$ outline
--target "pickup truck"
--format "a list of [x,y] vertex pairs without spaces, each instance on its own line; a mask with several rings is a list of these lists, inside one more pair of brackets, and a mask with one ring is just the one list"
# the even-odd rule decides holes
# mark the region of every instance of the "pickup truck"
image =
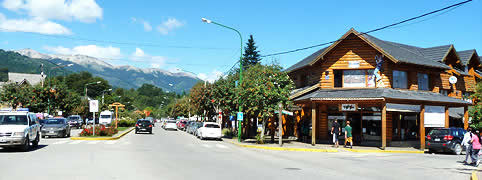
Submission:
[[30,143],[31,143],[33,147],[37,147],[39,143],[40,139],[40,124],[36,114],[25,111],[5,111],[0,110],[0,147],[5,148],[18,148],[23,151],[27,151],[31,148]]

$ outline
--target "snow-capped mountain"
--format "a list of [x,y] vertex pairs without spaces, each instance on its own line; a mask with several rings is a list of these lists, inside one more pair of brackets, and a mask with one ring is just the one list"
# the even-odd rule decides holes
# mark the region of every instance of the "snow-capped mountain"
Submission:
[[177,72],[175,73],[157,68],[139,68],[127,65],[119,66],[114,66],[102,60],[93,57],[82,55],[57,55],[41,53],[31,49],[23,49],[19,50],[15,50],[15,52],[28,57],[36,59],[46,59],[54,63],[70,64],[71,62],[74,66],[65,68],[75,72],[87,71],[93,74],[93,75],[101,77],[107,80],[114,86],[126,88],[137,88],[141,86],[145,83],[147,83],[155,85],[166,90],[180,92],[189,90],[199,79],[194,74],[183,72]]

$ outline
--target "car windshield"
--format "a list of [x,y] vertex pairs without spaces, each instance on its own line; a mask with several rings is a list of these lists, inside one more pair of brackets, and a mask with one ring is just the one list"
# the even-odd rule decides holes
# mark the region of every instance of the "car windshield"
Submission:
[[169,120],[171,121],[168,121],[168,123],[175,123],[177,122],[173,120]]
[[111,115],[100,115],[100,118],[111,118]]
[[65,122],[65,120],[63,119],[47,119],[45,123],[46,124],[64,124]]
[[0,115],[0,125],[28,125],[27,116],[25,115]]
[[150,121],[148,120],[140,120],[136,123],[141,124],[150,124]]
[[220,126],[216,124],[206,124],[205,127],[208,128],[220,128]]
[[447,129],[434,129],[428,134],[431,135],[447,135],[449,134],[449,130]]
[[70,120],[79,120],[79,117],[75,116],[71,116],[67,118]]

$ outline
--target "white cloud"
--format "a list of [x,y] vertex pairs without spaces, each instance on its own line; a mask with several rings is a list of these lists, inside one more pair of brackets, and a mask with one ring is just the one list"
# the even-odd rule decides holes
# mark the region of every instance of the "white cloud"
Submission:
[[151,67],[156,68],[160,68],[160,67],[165,65],[166,58],[162,56],[153,56],[145,53],[142,49],[138,48],[136,48],[135,52],[132,54],[130,59],[133,61],[146,63],[151,65]]
[[150,23],[147,21],[140,19],[138,19],[133,17],[131,18],[132,22],[137,23],[141,23],[143,26],[144,30],[148,32],[151,31],[152,31],[152,27]]
[[70,21],[73,19],[83,22],[94,22],[98,19],[102,19],[103,11],[101,7],[97,4],[95,0],[4,0],[2,4],[3,7],[10,10],[21,14],[26,13],[31,17],[40,18],[47,20],[49,19],[64,20]]
[[184,26],[185,23],[182,22],[174,18],[169,18],[168,20],[163,22],[159,25],[158,24],[157,29],[161,34],[166,35],[170,33],[173,30],[181,27]]
[[212,83],[217,80],[221,77],[223,76],[223,72],[217,70],[213,70],[213,71],[207,74],[205,73],[199,73],[197,76],[199,79],[210,82],[211,83]]
[[109,46],[101,47],[103,46],[91,45],[87,45],[83,46],[77,46],[72,48],[68,48],[60,46],[54,47],[48,47],[50,46],[45,47],[46,50],[57,54],[71,55],[75,55],[77,54],[81,55],[85,55],[98,58],[101,59],[114,59],[122,57],[122,54],[120,48]]
[[0,25],[1,31],[12,32],[30,32],[43,34],[58,35],[65,35],[72,34],[71,31],[67,28],[57,23],[40,18],[24,19],[7,19],[4,15],[0,13]]

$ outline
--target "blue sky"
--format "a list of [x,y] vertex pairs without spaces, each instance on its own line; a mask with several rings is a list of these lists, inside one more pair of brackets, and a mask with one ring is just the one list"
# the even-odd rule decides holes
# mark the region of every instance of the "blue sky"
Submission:
[[[294,49],[335,40],[352,27],[361,32],[367,31],[456,3],[461,0],[387,1],[269,1],[244,0],[240,1],[138,1],[118,0],[114,1],[70,0],[65,4],[60,0],[2,0],[0,11],[0,48],[10,50],[29,48],[45,53],[82,54],[98,57],[109,63],[116,65],[131,65],[143,68],[156,67],[167,70],[182,70],[195,73],[204,78],[214,79],[219,73],[227,71],[239,57],[239,38],[233,31],[211,24],[203,23],[200,18],[204,17],[234,27],[242,33],[244,41],[252,34],[262,54],[267,54]],[[453,44],[457,50],[476,49],[482,56],[482,4],[480,0],[475,0],[465,5],[440,15],[432,16],[397,27],[384,30],[371,34],[381,39],[423,47]],[[315,48],[290,54],[264,58],[263,63],[277,61],[286,68],[319,49]],[[97,42],[83,41],[78,39],[89,39]],[[25,31],[29,32],[12,32],[8,30]]]

